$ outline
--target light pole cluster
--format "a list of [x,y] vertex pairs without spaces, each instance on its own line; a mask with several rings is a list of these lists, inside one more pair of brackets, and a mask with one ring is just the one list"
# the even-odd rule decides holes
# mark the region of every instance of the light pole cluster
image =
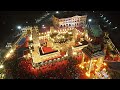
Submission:
[[[109,25],[111,25],[111,22],[108,20],[106,18],[103,14],[100,14],[100,17]],[[111,28],[113,29],[117,29],[117,27],[113,27],[115,28]]]
[[10,49],[10,51],[6,54],[5,58],[9,58],[14,52],[14,49]]

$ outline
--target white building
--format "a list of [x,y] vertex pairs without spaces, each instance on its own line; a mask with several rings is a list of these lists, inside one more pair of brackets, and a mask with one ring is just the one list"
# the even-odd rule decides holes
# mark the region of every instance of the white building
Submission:
[[81,16],[76,15],[76,16],[71,17],[67,18],[60,18],[62,19],[56,18],[57,17],[53,16],[53,24],[55,27],[62,28],[70,28],[79,27],[87,25],[86,24],[87,15]]

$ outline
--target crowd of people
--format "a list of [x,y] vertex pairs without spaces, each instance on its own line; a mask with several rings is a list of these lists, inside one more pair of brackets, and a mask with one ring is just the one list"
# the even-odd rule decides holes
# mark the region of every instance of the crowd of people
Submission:
[[61,57],[55,59],[47,60],[43,62],[37,63],[33,64],[35,63],[32,63],[32,58],[29,60],[20,60],[19,64],[18,65],[19,68],[18,73],[18,77],[21,79],[31,78],[38,79],[75,79],[73,78],[79,79],[79,69],[76,69],[75,62],[74,64],[71,57],[71,60],[69,60],[70,58],[68,60],[67,56],[63,55],[65,56]]

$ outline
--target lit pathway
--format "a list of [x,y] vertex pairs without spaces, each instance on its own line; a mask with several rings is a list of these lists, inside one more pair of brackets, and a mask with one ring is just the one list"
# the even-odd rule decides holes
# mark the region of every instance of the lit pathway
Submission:
[[42,61],[40,57],[39,50],[38,46],[40,46],[39,40],[39,36],[37,30],[33,30],[32,33],[33,40],[34,44],[33,42],[34,50],[32,53],[33,61],[34,63],[41,62]]

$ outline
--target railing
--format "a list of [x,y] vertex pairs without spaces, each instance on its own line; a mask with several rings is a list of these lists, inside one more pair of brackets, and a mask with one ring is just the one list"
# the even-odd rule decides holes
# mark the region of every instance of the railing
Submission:
[[64,55],[63,57],[51,59],[46,61],[38,62],[40,63],[33,63],[35,62],[32,63],[33,67],[37,68],[42,66],[47,65],[53,63],[51,64],[62,61],[63,60],[67,60],[68,56],[66,56]]
[[[108,38],[107,42],[109,46],[110,45],[111,46],[113,50],[115,50],[118,54],[120,57],[120,54],[118,50],[115,46],[112,41],[109,37],[108,34],[104,35]],[[104,36],[104,38],[105,38],[105,37]]]

